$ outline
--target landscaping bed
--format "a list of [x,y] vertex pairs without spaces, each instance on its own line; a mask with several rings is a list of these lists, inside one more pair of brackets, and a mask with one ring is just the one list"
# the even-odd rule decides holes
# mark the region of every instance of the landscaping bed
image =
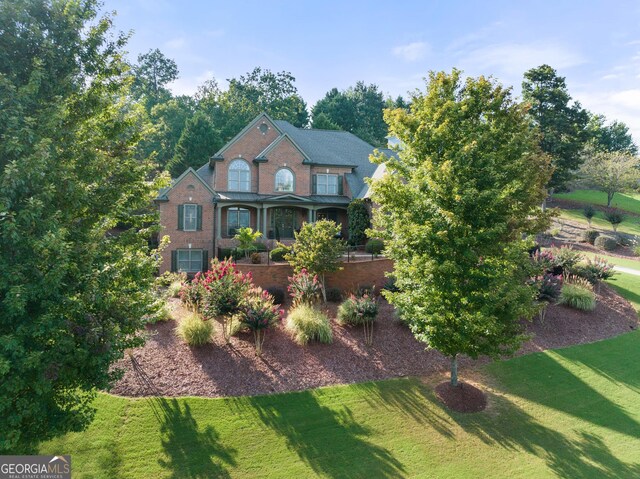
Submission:
[[[301,390],[334,384],[351,383],[402,376],[423,376],[448,370],[449,359],[434,351],[427,351],[394,316],[392,307],[381,298],[379,318],[375,325],[373,346],[365,347],[362,328],[341,327],[332,321],[333,343],[298,346],[280,324],[268,331],[262,357],[256,357],[252,335],[244,333],[232,338],[230,344],[225,344],[218,323],[212,344],[191,348],[175,335],[176,321],[171,321],[148,326],[149,337],[146,345],[131,352],[140,369],[135,369],[130,358],[123,359],[119,364],[125,371],[124,377],[114,386],[113,393],[128,396],[145,396],[149,395],[214,397],[267,394],[277,392]],[[550,306],[543,323],[537,318],[526,326],[533,338],[524,345],[519,354],[596,341],[628,332],[637,327],[638,317],[631,305],[604,284],[593,312],[581,312],[562,306]],[[460,373],[476,362],[461,357]],[[185,313],[177,300],[171,304],[178,316]],[[335,318],[336,306],[330,303],[326,308],[330,317]]]

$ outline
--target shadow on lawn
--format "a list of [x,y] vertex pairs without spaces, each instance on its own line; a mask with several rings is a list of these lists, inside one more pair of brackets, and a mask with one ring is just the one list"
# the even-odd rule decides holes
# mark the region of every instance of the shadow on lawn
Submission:
[[564,478],[606,477],[613,478],[640,477],[640,464],[627,464],[618,459],[599,436],[580,430],[578,439],[571,439],[556,430],[543,426],[519,407],[504,398],[493,396],[494,407],[499,413],[499,420],[485,413],[473,414],[456,414],[451,416],[467,433],[475,435],[486,444],[496,444],[506,449],[516,451],[524,451],[544,460],[549,468],[557,475]]
[[171,471],[171,478],[225,478],[230,476],[226,466],[235,466],[236,450],[223,446],[219,441],[219,436],[212,426],[201,428],[193,416],[189,404],[175,399],[167,399],[159,396],[159,392],[136,360],[131,356],[132,363],[136,377],[149,395],[146,399],[160,424],[161,442],[167,459],[159,459],[158,463],[163,467]]
[[404,477],[404,466],[386,449],[369,442],[366,438],[375,432],[357,422],[349,408],[344,406],[338,411],[320,404],[314,393],[306,391],[292,394],[292,401],[283,401],[277,396],[250,397],[237,401],[237,406],[245,412],[255,414],[263,424],[285,438],[288,448],[293,451],[319,476],[334,478],[351,477],[378,477],[383,478]]

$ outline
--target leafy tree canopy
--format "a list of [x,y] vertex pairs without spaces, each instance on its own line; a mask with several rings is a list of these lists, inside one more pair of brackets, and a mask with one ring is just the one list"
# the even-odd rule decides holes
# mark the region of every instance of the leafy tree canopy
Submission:
[[634,142],[628,127],[623,122],[615,121],[607,124],[605,115],[590,115],[589,122],[587,126],[588,134],[594,148],[601,151],[612,152],[625,152],[635,156],[638,152],[638,149]]
[[589,137],[586,128],[589,117],[587,111],[582,108],[578,102],[571,103],[571,98],[564,78],[557,75],[556,71],[548,65],[543,65],[525,72],[522,88],[523,99],[530,105],[529,113],[535,124],[540,130],[542,134],[540,145],[543,151],[551,156],[555,169],[548,186],[552,188],[563,188],[580,166],[582,160],[581,151]]
[[185,127],[175,149],[175,154],[173,159],[168,163],[167,167],[172,177],[177,177],[190,167],[197,169],[207,162],[210,156],[223,146],[221,135],[212,122],[203,112],[199,111],[192,117],[187,120]]
[[176,62],[166,57],[157,47],[144,54],[139,54],[137,64],[133,66],[134,80],[134,87],[133,92],[139,97],[145,96],[149,109],[163,99],[165,100],[171,98],[171,93],[167,90],[166,85],[171,82],[177,79],[179,74]]
[[590,146],[584,150],[583,154],[585,158],[580,170],[580,178],[587,186],[607,193],[607,206],[610,207],[615,194],[632,188],[637,186],[640,179],[640,159],[636,156],[626,151],[602,151]]
[[149,250],[146,226],[156,219],[142,213],[162,184],[150,181],[153,163],[134,157],[135,145],[149,129],[142,107],[129,103],[131,78],[122,59],[126,36],[111,33],[111,17],[97,17],[98,3],[92,0],[79,0],[74,2],[19,0],[0,3],[3,47],[0,51],[0,96],[3,102],[0,116],[0,254],[0,453],[31,453],[36,443],[66,432],[84,429],[94,416],[91,404],[96,389],[107,389],[119,375],[112,367],[127,349],[142,344],[143,317],[153,312],[152,275],[157,264]]
[[375,146],[383,146],[386,142],[387,128],[383,116],[383,110],[386,105],[383,95],[376,84],[367,85],[363,82],[357,82],[355,86],[342,92],[334,88],[327,93],[324,98],[318,101],[312,110],[313,120],[312,128],[321,128],[317,125],[316,120],[326,123],[326,119],[341,129],[352,133]]
[[530,127],[525,107],[513,101],[510,91],[483,77],[461,80],[461,73],[455,69],[451,74],[430,72],[425,92],[413,95],[411,110],[387,110],[385,117],[391,132],[403,142],[404,148],[396,158],[379,155],[375,161],[386,163],[388,174],[372,183],[373,199],[381,206],[374,211],[375,235],[387,241],[385,251],[394,261],[394,271],[399,291],[384,293],[408,323],[416,337],[452,359],[452,384],[457,382],[457,356],[462,353],[476,359],[480,355],[498,356],[515,351],[523,339],[519,318],[531,316],[535,292],[526,284],[529,242],[522,240],[523,234],[537,232],[549,222],[538,206],[546,195],[545,186],[551,174],[550,160],[538,147],[538,138]]

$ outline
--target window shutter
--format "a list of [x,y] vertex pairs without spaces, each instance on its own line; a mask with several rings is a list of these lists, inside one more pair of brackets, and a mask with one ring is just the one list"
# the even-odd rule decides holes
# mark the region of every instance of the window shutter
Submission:
[[343,175],[339,175],[337,178],[337,183],[338,183],[337,187],[337,191],[338,195],[343,195]]
[[204,272],[208,271],[208,252],[207,250],[203,250],[202,253],[202,272]]
[[197,231],[201,231],[202,229],[202,205],[197,205],[197,225],[196,229]]
[[171,252],[171,272],[176,272],[177,270],[177,252],[178,251],[174,250],[172,251]]
[[317,175],[313,174],[315,175],[312,175],[312,194],[317,194]]
[[178,224],[177,229],[179,230],[183,230],[184,222],[184,210],[183,205],[178,205],[178,212],[177,216],[178,220]]

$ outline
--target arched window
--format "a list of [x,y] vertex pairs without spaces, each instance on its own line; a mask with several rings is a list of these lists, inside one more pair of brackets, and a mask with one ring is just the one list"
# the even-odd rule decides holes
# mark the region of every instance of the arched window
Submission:
[[275,176],[275,191],[282,192],[294,192],[294,176],[291,170],[283,168],[278,170]]
[[244,160],[236,159],[230,163],[228,171],[228,191],[250,191],[250,184],[251,180],[250,175],[250,167]]

